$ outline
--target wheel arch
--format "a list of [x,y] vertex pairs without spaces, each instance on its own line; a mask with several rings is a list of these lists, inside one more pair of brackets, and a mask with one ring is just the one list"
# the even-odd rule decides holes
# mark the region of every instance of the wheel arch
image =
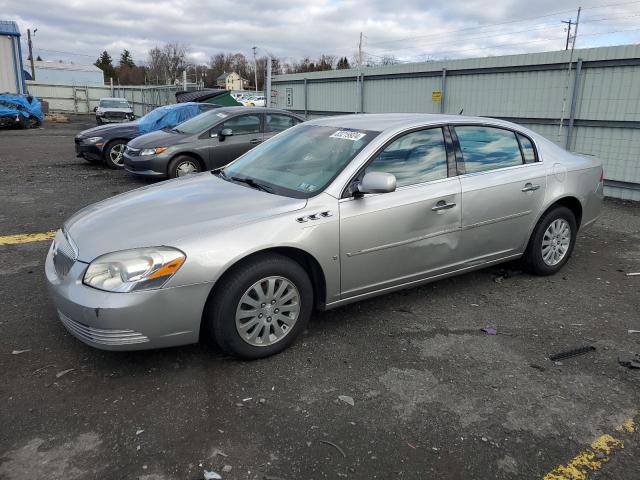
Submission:
[[237,260],[228,266],[222,273],[215,282],[207,298],[202,314],[200,328],[200,339],[204,340],[205,324],[209,305],[219,289],[224,285],[225,278],[236,268],[246,263],[253,261],[260,256],[271,253],[276,253],[287,257],[299,264],[308,274],[313,287],[314,295],[314,307],[317,309],[322,309],[326,303],[326,281],[325,274],[318,260],[310,253],[300,248],[288,246],[282,246],[262,249],[253,252],[248,255]]
[[551,209],[557,206],[564,206],[571,210],[574,215],[576,222],[577,227],[580,228],[583,212],[583,208],[582,204],[578,198],[572,195],[567,195],[556,199],[541,213],[536,222],[536,223]]

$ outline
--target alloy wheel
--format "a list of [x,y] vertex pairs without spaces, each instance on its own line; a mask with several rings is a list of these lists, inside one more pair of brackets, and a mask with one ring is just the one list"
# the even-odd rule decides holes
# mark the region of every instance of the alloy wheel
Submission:
[[554,266],[561,262],[567,254],[571,241],[571,228],[568,222],[562,218],[558,218],[550,223],[543,235],[541,247],[542,258],[545,264],[549,266]]
[[112,147],[109,153],[110,161],[115,165],[119,166],[123,166],[123,155],[126,148],[126,144],[120,143],[122,144],[117,144]]
[[242,296],[236,309],[235,321],[237,332],[244,341],[250,345],[259,347],[272,345],[282,340],[293,328],[300,313],[300,294],[295,285],[289,279],[279,276],[271,276],[262,279],[250,286]]
[[200,170],[199,165],[192,161],[187,160],[180,163],[176,168],[176,176],[180,177],[183,176],[199,172]]

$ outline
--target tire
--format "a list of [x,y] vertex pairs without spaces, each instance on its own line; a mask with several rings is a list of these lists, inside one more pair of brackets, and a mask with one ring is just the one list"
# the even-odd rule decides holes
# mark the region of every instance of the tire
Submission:
[[96,124],[98,125],[102,125],[103,122],[102,121],[99,117],[96,117]]
[[546,212],[535,227],[524,255],[526,267],[534,274],[543,276],[555,274],[564,266],[571,256],[575,243],[578,229],[574,214],[571,210],[563,206],[556,206]]
[[21,129],[28,129],[29,127],[29,120],[23,116],[21,115],[19,115],[18,124],[18,128]]
[[168,178],[174,178],[194,173],[198,173],[202,171],[202,167],[199,161],[192,157],[184,155],[180,155],[171,160],[168,167],[167,174]]
[[124,166],[124,158],[123,156],[125,148],[126,148],[127,140],[114,140],[107,144],[103,152],[103,156],[104,162],[106,166],[112,169],[122,169]]
[[[312,312],[313,302],[313,288],[307,272],[296,262],[285,256],[277,254],[264,254],[231,270],[224,278],[224,287],[215,293],[206,311],[206,327],[211,337],[222,350],[231,355],[246,359],[254,359],[266,357],[280,352],[290,346],[305,329]],[[264,302],[261,302],[254,289],[261,289]],[[252,305],[246,302],[255,303],[255,308],[251,309]],[[246,332],[244,338],[239,330]],[[245,311],[244,315],[237,315],[241,311]],[[273,295],[268,295],[270,287]],[[246,313],[252,310],[257,314]],[[278,305],[282,309],[279,313]]]

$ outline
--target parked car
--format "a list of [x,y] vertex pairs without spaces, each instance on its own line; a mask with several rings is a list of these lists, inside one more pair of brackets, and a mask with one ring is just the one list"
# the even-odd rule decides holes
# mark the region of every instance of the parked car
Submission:
[[37,97],[29,95],[7,94],[0,94],[0,126],[16,127],[24,129],[43,125],[44,117],[40,102]]
[[251,106],[264,107],[266,101],[264,96],[252,96],[247,99],[244,103],[245,106]]
[[77,156],[92,162],[104,162],[106,166],[114,169],[123,167],[123,154],[127,143],[134,138],[153,131],[171,128],[201,113],[218,107],[217,105],[196,103],[190,102],[159,107],[137,120],[125,123],[103,125],[82,131],[75,136],[75,148]]
[[330,116],[303,123],[272,138],[224,168],[129,192],[84,209],[69,219],[57,233],[46,260],[46,275],[60,319],[70,332],[88,345],[111,350],[143,349],[188,344],[208,335],[225,351],[244,358],[265,357],[287,348],[304,329],[314,307],[323,310],[522,257],[533,274],[552,275],[563,267],[572,253],[579,228],[590,226],[599,216],[603,195],[603,172],[600,160],[570,153],[530,130],[505,121],[473,117],[412,114]]
[[223,107],[216,110],[203,113],[169,130],[156,131],[139,137],[129,143],[124,153],[124,166],[127,171],[135,175],[161,178],[165,177],[172,178],[215,168],[225,165],[264,141],[282,131],[303,121],[302,117],[283,110],[259,108]]
[[135,118],[132,107],[125,98],[119,98],[101,98],[99,102],[99,106],[95,107],[96,123],[99,125],[103,123],[120,122],[125,122],[134,120]]

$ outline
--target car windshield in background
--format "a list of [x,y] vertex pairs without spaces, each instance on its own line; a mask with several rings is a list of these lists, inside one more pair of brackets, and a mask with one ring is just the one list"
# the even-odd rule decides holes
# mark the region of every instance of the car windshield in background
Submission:
[[281,133],[269,141],[253,149],[228,166],[222,171],[227,179],[251,180],[255,184],[266,186],[272,193],[299,198],[308,198],[322,191],[355,156],[370,142],[377,136],[380,132],[345,129],[333,127],[304,124]]
[[173,130],[180,133],[191,134],[197,134],[213,126],[217,122],[222,120],[228,116],[228,115],[222,112],[209,111],[200,114],[176,126]]
[[130,106],[127,101],[119,100],[101,100],[100,103],[100,107],[105,108],[130,108]]

